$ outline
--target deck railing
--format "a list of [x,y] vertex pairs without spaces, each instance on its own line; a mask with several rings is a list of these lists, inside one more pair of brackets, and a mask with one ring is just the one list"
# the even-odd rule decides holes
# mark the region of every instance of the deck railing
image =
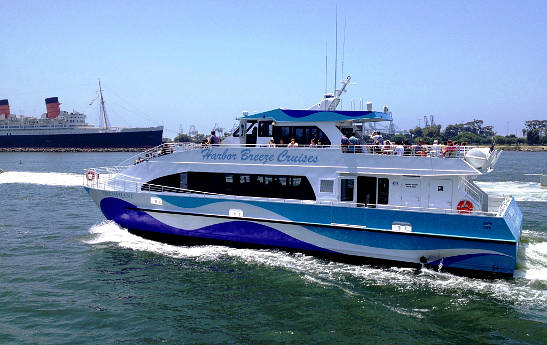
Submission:
[[471,180],[466,177],[462,177],[460,180],[461,185],[465,191],[467,195],[469,195],[474,201],[482,206],[481,211],[487,212],[489,210],[488,201],[489,203],[489,198],[488,194],[481,189]]
[[[264,144],[219,144],[213,145],[193,143],[165,143],[132,156],[120,164],[125,165],[136,164],[157,157],[178,152],[210,148],[235,148],[239,149],[248,148],[257,148],[274,150],[285,149],[298,149],[329,150],[341,152],[345,154],[360,154],[391,156],[429,157],[444,158],[464,158],[467,152],[476,146],[411,145],[373,145],[369,144],[361,145],[302,145],[298,147],[289,147],[286,145]],[[498,159],[499,155],[491,155],[493,161]]]

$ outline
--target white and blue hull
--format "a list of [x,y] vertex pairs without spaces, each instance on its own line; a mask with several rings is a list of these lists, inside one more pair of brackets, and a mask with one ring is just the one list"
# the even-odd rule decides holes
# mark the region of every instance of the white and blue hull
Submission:
[[[477,271],[512,276],[515,267],[523,214],[513,200],[508,206],[503,217],[495,216],[451,214],[336,205],[322,205],[317,203],[268,201],[263,199],[235,198],[190,194],[172,194],[110,191],[92,188],[86,188],[106,217],[123,227],[136,232],[172,236],[179,236],[183,239],[199,239],[253,246],[263,246],[364,258],[394,261],[414,265],[425,263],[431,266],[441,266],[447,269]],[[401,231],[393,230],[393,222],[413,224],[411,230]]]

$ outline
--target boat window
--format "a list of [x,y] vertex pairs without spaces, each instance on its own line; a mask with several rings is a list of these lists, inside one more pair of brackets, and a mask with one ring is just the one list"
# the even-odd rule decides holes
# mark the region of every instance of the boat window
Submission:
[[272,121],[262,121],[260,122],[259,123],[258,136],[261,137],[271,137],[272,135]]
[[354,179],[341,179],[340,182],[340,201],[353,201],[354,189]]
[[[291,138],[290,138],[291,136],[290,127],[285,126],[283,127],[275,127],[280,129],[280,133],[279,137],[280,139],[284,139],[285,142],[289,142]],[[276,136],[275,133],[277,131],[274,131],[274,137]]]
[[181,174],[173,174],[165,176],[152,180],[145,184],[141,188],[142,190],[155,191],[161,191],[162,189],[166,191],[175,191],[175,189],[181,188]]
[[385,178],[378,178],[378,199],[377,203],[380,204],[388,204],[389,188],[389,179]]
[[305,200],[316,200],[315,194],[307,178],[302,176],[269,175],[247,174],[233,174],[198,172],[187,172],[189,173],[174,174],[158,178],[143,184],[141,190],[177,192],[188,192],[179,188],[209,193],[247,196],[281,198]]
[[180,176],[180,188],[183,189],[187,189],[188,184],[187,183],[187,174],[185,173],[181,173]]
[[279,143],[282,138],[285,143],[290,142],[290,139],[294,137],[300,145],[308,145],[313,137],[314,138],[321,141],[323,145],[330,145],[331,143],[327,136],[322,130],[315,126],[273,126],[273,137],[275,142]]
[[334,191],[334,180],[320,180],[320,192],[323,193],[333,193]]
[[247,135],[248,134],[251,134],[251,128],[254,132],[256,127],[255,124],[257,122],[252,121],[254,122],[248,122],[248,126],[246,130]]
[[[306,137],[304,135],[305,129],[301,127],[295,127],[294,130],[294,137],[297,138],[302,138]],[[308,142],[310,141],[304,141],[304,143]],[[300,142],[302,142],[301,140]]]
[[234,183],[234,179],[233,175],[229,174],[226,174],[225,177],[225,184],[224,182],[225,190],[227,191],[231,194],[233,191]]

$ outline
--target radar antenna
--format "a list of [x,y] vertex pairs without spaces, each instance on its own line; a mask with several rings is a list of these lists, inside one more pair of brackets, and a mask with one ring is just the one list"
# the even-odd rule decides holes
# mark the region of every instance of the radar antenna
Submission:
[[334,111],[340,102],[340,97],[345,90],[348,84],[349,85],[350,84],[351,76],[349,76],[341,83],[343,84],[341,88],[335,92],[334,99],[330,104],[328,108],[329,111]]

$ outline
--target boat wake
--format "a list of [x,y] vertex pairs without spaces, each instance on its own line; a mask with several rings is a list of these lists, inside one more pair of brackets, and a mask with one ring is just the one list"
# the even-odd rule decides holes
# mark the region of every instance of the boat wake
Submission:
[[0,175],[0,184],[31,184],[57,186],[82,186],[83,182],[83,178],[82,174],[49,172],[37,172],[15,171],[6,171]]
[[506,181],[500,182],[475,182],[479,187],[489,194],[495,196],[511,195],[518,201],[547,202],[547,189],[541,187],[539,182]]
[[417,275],[414,269],[397,267],[383,268],[326,261],[306,254],[291,254],[283,251],[266,249],[239,249],[222,246],[176,246],[145,239],[132,234],[111,221],[105,221],[90,228],[91,238],[84,242],[93,245],[113,245],[138,251],[150,252],[175,258],[195,260],[199,261],[236,260],[251,264],[282,268],[300,274],[303,279],[312,283],[339,288],[350,294],[358,294],[357,288],[347,281],[358,281],[360,285],[392,286],[398,289],[417,291],[425,289],[432,290],[439,294],[459,296],[459,299],[470,300],[469,292],[486,295],[497,299],[503,303],[509,302],[518,306],[535,309],[539,308],[544,313],[547,309],[547,237],[536,238],[532,241],[522,244],[514,280],[506,279],[489,280],[457,276],[447,273],[424,269]]

